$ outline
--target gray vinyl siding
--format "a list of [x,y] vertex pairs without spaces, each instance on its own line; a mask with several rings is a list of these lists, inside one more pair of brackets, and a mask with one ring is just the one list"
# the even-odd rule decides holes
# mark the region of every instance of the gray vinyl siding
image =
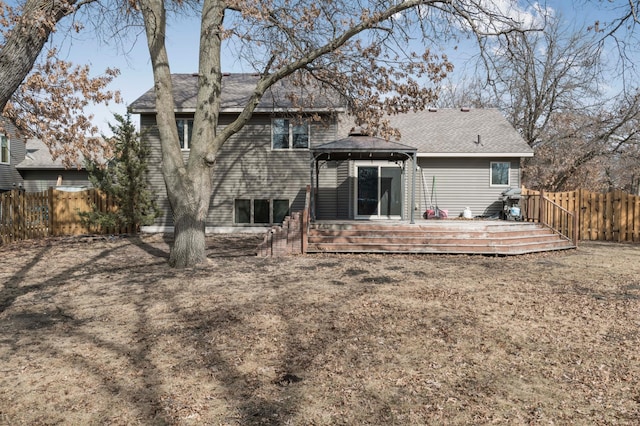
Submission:
[[334,161],[329,161],[321,164],[320,165],[318,180],[318,198],[316,214],[316,219],[333,219],[337,217],[338,199],[338,163]]
[[5,130],[0,133],[6,135],[9,139],[9,164],[1,163],[0,166],[0,191],[13,189],[23,183],[23,178],[17,170],[15,166],[24,160],[26,153],[26,148],[25,141],[18,136],[13,125],[3,119],[0,123],[0,125]]
[[[418,163],[422,170],[422,174],[418,171],[418,184],[417,202],[419,206],[420,216],[430,205],[448,211],[449,217],[459,217],[465,208],[469,206],[474,216],[494,214],[502,209],[501,193],[509,187],[516,188],[520,187],[520,158],[419,158]],[[510,182],[508,186],[490,186],[490,164],[495,161],[502,162],[510,162]],[[432,188],[435,176],[435,190]]]
[[352,217],[350,207],[353,201],[351,194],[352,179],[349,172],[351,162],[347,161],[327,161],[319,164],[319,175],[318,202],[315,207],[316,211],[316,219],[323,220],[344,219],[348,219]]
[[341,161],[337,163],[337,205],[336,210],[337,214],[336,219],[347,219],[352,217],[352,199],[353,201],[351,181],[349,178],[349,161]]
[[[290,211],[301,211],[304,207],[306,187],[310,182],[310,150],[271,150],[271,116],[264,114],[254,116],[244,128],[225,143],[219,152],[214,170],[212,195],[209,213],[207,219],[207,227],[248,226],[234,224],[234,199],[249,199],[288,200]],[[148,162],[149,168],[149,182],[158,196],[158,204],[162,213],[155,224],[171,226],[173,222],[161,170],[161,156],[159,138],[154,116],[141,116],[141,127],[151,148],[151,155]],[[313,123],[310,130],[310,140],[312,145],[322,144],[336,139],[336,127],[334,121],[329,125]],[[329,192],[335,193],[335,172],[323,170],[321,188],[331,188]],[[220,116],[221,128],[229,123],[234,117]],[[186,159],[189,152],[184,152]]]
[[150,188],[156,196],[156,204],[160,215],[156,218],[155,224],[160,225],[173,226],[172,216],[161,169],[161,160],[162,160],[158,129],[156,125],[155,115],[141,115],[140,120],[141,138],[144,143],[148,144],[149,154],[147,158],[148,174],[148,183]]
[[56,187],[59,177],[61,177],[62,186],[69,187],[91,187],[88,177],[88,173],[84,170],[41,170],[43,169],[33,170],[23,169],[21,173],[24,179],[24,189],[28,192],[38,192],[46,190],[50,187]]
[[[416,176],[414,182],[414,164],[413,160],[407,160],[404,164],[404,168],[403,177],[404,181],[403,190],[403,218],[410,221],[411,217],[412,209],[414,209],[414,219],[416,220],[420,218],[421,214],[418,207],[418,200],[417,196],[419,189],[419,176]],[[414,190],[416,195],[413,198],[413,206],[412,203],[412,196]]]

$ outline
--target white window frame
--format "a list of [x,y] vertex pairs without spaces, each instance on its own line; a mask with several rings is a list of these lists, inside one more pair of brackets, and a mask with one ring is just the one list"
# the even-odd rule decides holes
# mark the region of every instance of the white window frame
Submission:
[[[0,134],[0,164],[10,164],[11,160],[11,145],[10,147],[11,142],[9,138],[4,134]],[[2,146],[2,141],[6,141],[6,162],[3,158],[4,150]]]
[[189,122],[193,123],[193,118],[185,117],[176,117],[176,127],[178,127],[178,122],[183,122],[184,136],[183,134],[184,142],[184,147],[180,146],[182,151],[189,151],[190,149],[191,136],[189,126]]
[[[311,128],[309,120],[303,120],[303,122],[297,125],[294,118],[279,117],[275,117],[271,119],[271,149],[275,151],[296,151],[309,150],[311,143]],[[278,148],[274,146],[274,131],[276,126],[273,124],[277,120],[286,120],[288,123],[288,147],[284,148]],[[298,126],[306,126],[307,143],[305,147],[293,147],[294,133],[294,129]]]
[[[491,187],[509,187],[511,183],[511,162],[509,161],[493,161],[491,162],[490,163],[490,169],[489,178],[490,182],[489,182]],[[498,165],[499,164],[506,164],[508,165],[507,172],[507,183],[505,184],[500,183],[498,184],[494,184],[493,181],[494,165]]]

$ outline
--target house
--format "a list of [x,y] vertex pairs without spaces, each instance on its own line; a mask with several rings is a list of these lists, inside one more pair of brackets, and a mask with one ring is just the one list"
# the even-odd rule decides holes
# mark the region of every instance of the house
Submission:
[[17,188],[21,188],[23,183],[23,178],[16,169],[16,165],[24,159],[25,155],[25,141],[19,134],[14,126],[6,119],[0,118],[0,192],[8,191]]
[[[520,187],[520,161],[534,153],[498,110],[455,109],[435,110],[389,116],[389,120],[403,134],[399,141],[387,141],[359,132],[348,133],[350,127],[343,102],[328,92],[307,94],[282,82],[263,97],[252,118],[242,130],[223,145],[214,170],[214,190],[207,222],[207,231],[253,230],[259,231],[281,222],[287,213],[304,209],[306,187],[311,184],[315,190],[313,213],[316,219],[386,219],[423,220],[422,214],[432,206],[448,211],[449,216],[459,216],[467,207],[477,215],[488,216],[502,210],[501,193],[511,187]],[[161,231],[173,225],[160,167],[161,157],[153,90],[150,89],[130,105],[129,112],[140,115],[141,133],[152,149],[148,160],[150,184],[159,197],[158,203],[163,213],[148,231]],[[197,75],[176,73],[173,77],[176,121],[184,154],[188,154],[198,84]],[[235,118],[248,98],[258,77],[250,74],[231,74],[223,76],[222,105],[219,123],[223,126]],[[309,119],[298,123],[292,114],[293,100],[302,96],[315,102],[303,111]]]
[[53,159],[48,147],[39,139],[35,138],[31,138],[26,141],[26,149],[22,160],[16,166],[17,171],[19,172],[22,178],[24,189],[28,192],[36,192],[43,191],[51,187],[58,189],[73,189],[91,187],[87,171],[84,166],[67,168],[63,164],[61,159]]
[[82,166],[68,169],[64,167],[61,160],[53,160],[48,148],[41,140],[34,138],[25,140],[19,133],[13,124],[7,120],[2,119],[0,125],[0,192],[7,191],[18,188],[23,189],[28,192],[37,192],[45,190],[52,186],[60,189],[86,187],[91,187],[86,169]]
[[[298,97],[309,97],[304,89],[287,87],[285,82],[280,82],[263,96],[250,121],[243,129],[224,144],[217,157],[214,172],[214,186],[207,223],[208,231],[226,232],[239,229],[260,232],[273,224],[280,223],[287,213],[304,209],[306,187],[310,178],[310,147],[335,140],[338,136],[338,115],[346,111],[331,93],[315,93],[313,106],[304,110],[308,120],[298,124],[291,112],[295,102],[287,94],[295,90]],[[154,91],[150,89],[128,107],[131,114],[140,114],[140,133],[151,148],[147,163],[149,170],[149,183],[158,196],[157,203],[161,214],[156,220],[156,225],[144,229],[161,231],[174,225],[161,171],[161,158],[159,137],[156,123]],[[173,77],[174,99],[176,106],[176,122],[185,159],[188,153],[198,86],[198,75],[176,73]],[[224,76],[219,125],[223,127],[238,116],[259,77],[251,74],[231,74]]]

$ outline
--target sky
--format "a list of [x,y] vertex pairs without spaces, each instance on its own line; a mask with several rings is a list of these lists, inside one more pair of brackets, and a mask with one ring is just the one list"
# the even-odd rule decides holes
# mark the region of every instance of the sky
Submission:
[[[53,44],[63,41],[62,58],[77,64],[89,64],[95,76],[101,73],[108,67],[117,68],[122,72],[110,85],[110,89],[120,91],[125,104],[116,104],[112,103],[108,106],[93,106],[87,111],[94,115],[94,122],[105,135],[110,135],[108,123],[114,123],[113,113],[125,114],[127,106],[153,86],[153,76],[145,37],[141,36],[126,55],[112,45],[106,45],[95,40],[88,31],[75,37],[72,41],[67,38],[61,39],[62,35],[54,35]],[[189,19],[184,18],[170,23],[166,40],[172,73],[197,73],[198,63],[199,22],[196,18]],[[548,0],[543,4],[565,17],[568,26],[574,25],[578,26],[587,25],[598,19],[603,20],[607,17],[595,9],[594,4],[598,1],[576,0],[572,1],[562,0]],[[463,43],[458,50],[449,54],[457,70],[463,70],[467,68],[465,63],[476,53],[471,48],[467,49]],[[222,58],[223,72],[252,72],[252,69],[242,69],[233,58],[233,52],[226,51]],[[532,2],[520,2],[527,6],[517,12],[525,15],[531,11]],[[506,9],[511,0],[494,0]],[[138,116],[133,116],[134,122],[138,120]],[[618,0],[623,6],[625,1]]]

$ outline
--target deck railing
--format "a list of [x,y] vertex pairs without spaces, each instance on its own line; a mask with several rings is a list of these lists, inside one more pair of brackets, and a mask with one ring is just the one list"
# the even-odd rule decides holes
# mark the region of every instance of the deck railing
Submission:
[[[571,212],[576,212],[578,217],[578,238],[582,241],[595,241],[640,242],[640,195],[631,194],[620,190],[616,190],[605,193],[597,193],[582,189],[562,192],[544,192],[544,197],[549,199],[558,205]],[[535,208],[527,205],[530,215],[536,215],[540,208],[538,203],[540,192],[522,187],[523,199],[529,199],[528,204],[534,204]]]
[[538,194],[528,194],[523,197],[524,219],[529,221],[542,223],[570,241],[576,246],[578,245],[579,233],[579,217],[577,212],[572,212],[556,203],[545,196],[543,190]]
[[309,228],[311,220],[311,186],[307,184],[306,188],[305,203],[304,209],[302,213],[301,224],[301,248],[302,254],[307,253]]

